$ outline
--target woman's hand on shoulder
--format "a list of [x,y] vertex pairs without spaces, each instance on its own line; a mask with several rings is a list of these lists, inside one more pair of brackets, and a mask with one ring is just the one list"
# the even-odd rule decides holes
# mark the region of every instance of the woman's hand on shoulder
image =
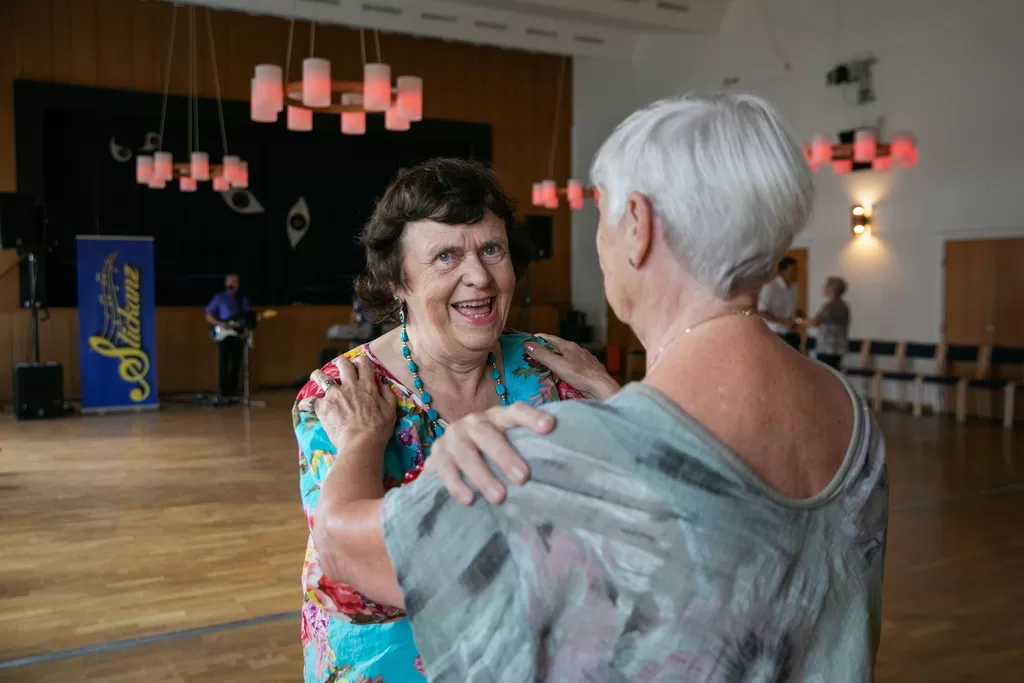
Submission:
[[518,427],[526,427],[538,433],[547,433],[555,426],[554,417],[525,403],[516,403],[509,406],[495,407],[483,412],[469,415],[450,425],[443,435],[432,445],[430,455],[425,461],[424,472],[438,477],[455,500],[464,505],[473,503],[474,494],[466,480],[482,493],[487,501],[493,504],[501,503],[505,496],[505,489],[502,483],[494,474],[487,462],[493,463],[511,483],[524,484],[529,477],[528,465],[509,443],[504,431]]
[[576,344],[552,335],[539,334],[535,336],[541,339],[555,349],[548,348],[544,345],[529,341],[524,345],[530,356],[550,369],[553,373],[589,398],[596,400],[604,400],[611,397],[621,388],[595,356]]
[[339,371],[338,382],[320,370],[312,372],[311,378],[324,392],[324,396],[312,399],[312,408],[333,445],[340,452],[344,445],[359,441],[368,442],[382,450],[391,438],[396,420],[396,400],[389,386],[377,379],[374,364],[365,356],[359,356],[354,360],[339,356],[334,362]]

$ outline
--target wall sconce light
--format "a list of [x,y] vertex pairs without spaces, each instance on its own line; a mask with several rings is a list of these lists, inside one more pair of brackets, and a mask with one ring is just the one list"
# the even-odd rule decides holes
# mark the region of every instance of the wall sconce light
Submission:
[[871,228],[870,220],[871,216],[867,209],[862,205],[854,205],[851,211],[851,225],[852,231],[855,236],[861,236],[870,232]]

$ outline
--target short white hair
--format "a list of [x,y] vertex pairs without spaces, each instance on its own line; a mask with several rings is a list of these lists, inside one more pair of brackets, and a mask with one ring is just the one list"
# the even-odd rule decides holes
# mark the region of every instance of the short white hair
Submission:
[[659,101],[633,113],[619,125],[598,151],[591,169],[592,182],[605,193],[608,224],[617,225],[625,212],[629,193],[636,191],[648,197],[673,249],[696,280],[723,299],[757,287],[772,275],[777,264],[809,219],[814,193],[811,172],[801,146],[777,112],[765,101],[750,94],[690,95]]

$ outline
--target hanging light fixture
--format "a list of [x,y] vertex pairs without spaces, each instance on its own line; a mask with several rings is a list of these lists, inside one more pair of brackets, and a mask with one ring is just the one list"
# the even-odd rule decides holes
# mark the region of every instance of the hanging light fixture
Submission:
[[[251,85],[250,116],[252,121],[263,123],[276,122],[280,112],[287,107],[287,129],[294,131],[311,131],[313,127],[313,113],[340,114],[340,132],[349,135],[361,135],[366,132],[366,113],[384,113],[386,131],[408,131],[411,123],[421,121],[423,116],[423,79],[416,76],[399,76],[392,87],[391,67],[382,61],[379,34],[375,30],[376,62],[367,61],[364,29],[360,31],[363,72],[363,81],[340,81],[331,79],[331,66],[328,60],[315,57],[315,22],[310,23],[310,56],[303,60],[302,81],[288,82],[294,33],[294,19],[289,26],[288,47],[284,68],[267,64],[258,65]],[[335,95],[340,95],[339,102],[334,101]]]
[[908,169],[916,166],[918,159],[917,141],[909,134],[901,134],[894,137],[891,143],[878,140],[874,131],[869,129],[860,129],[854,132],[852,143],[833,144],[831,137],[816,134],[810,144],[803,146],[812,170],[816,172],[822,165],[831,164],[834,173],[838,175],[852,172],[854,164],[870,164],[873,171],[887,171],[891,169],[893,162]]
[[[227,191],[232,184],[229,178],[242,179],[248,184],[247,168],[237,155],[229,155],[212,25],[211,10],[206,8],[206,22],[223,152],[223,164],[211,166],[208,153],[200,150],[198,102],[198,56],[195,20],[195,6],[188,6],[188,59],[189,85],[186,99],[188,107],[187,120],[188,162],[175,163],[171,152],[163,150],[165,124],[174,46],[178,5],[173,8],[157,151],[152,155],[138,155],[136,166],[136,182],[152,189],[161,189],[176,178],[180,192],[195,192],[199,182],[212,180],[214,191]],[[272,65],[258,65],[251,83],[254,120],[260,117],[269,119],[272,111],[274,120],[280,108],[280,68]],[[239,168],[246,168],[244,175],[239,175]]]

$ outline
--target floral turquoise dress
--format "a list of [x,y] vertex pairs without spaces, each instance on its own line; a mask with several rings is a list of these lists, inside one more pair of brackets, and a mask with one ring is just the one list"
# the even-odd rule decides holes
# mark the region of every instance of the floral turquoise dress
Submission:
[[[322,572],[317,551],[309,537],[302,575],[303,593],[301,632],[304,654],[305,683],[418,683],[426,681],[409,624],[401,610],[372,602],[349,587],[329,580]],[[367,344],[344,354],[350,359],[365,355],[372,361],[381,380],[391,388],[397,399],[396,428],[384,454],[383,482],[385,490],[412,482],[422,470],[425,454],[434,438],[423,404],[414,392],[397,381],[373,355]],[[299,447],[300,487],[307,524],[312,531],[321,486],[337,454],[315,414],[299,406],[306,399],[323,394],[312,381],[299,392],[293,412],[293,424]],[[510,401],[539,405],[553,401],[583,398],[578,392],[531,358],[524,350],[525,341],[544,342],[525,334],[505,333],[499,339],[503,362],[502,375]],[[337,379],[339,369],[331,362],[322,371]],[[439,419],[442,429],[448,426]]]

